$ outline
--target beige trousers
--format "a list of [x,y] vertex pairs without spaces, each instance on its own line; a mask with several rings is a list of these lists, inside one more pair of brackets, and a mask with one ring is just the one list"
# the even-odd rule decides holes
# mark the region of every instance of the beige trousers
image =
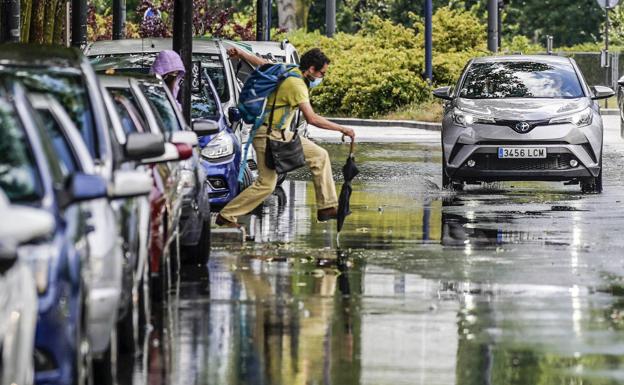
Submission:
[[[267,130],[267,126],[260,126],[253,141],[253,146],[256,152],[258,168],[258,177],[251,186],[246,189],[222,209],[220,213],[224,219],[235,222],[239,216],[249,213],[264,201],[275,189],[277,181],[277,172],[267,167],[265,161]],[[327,151],[306,138],[300,137],[306,162],[313,176],[313,181],[315,189],[316,201],[318,209],[323,209],[338,206],[336,191],[332,173],[330,160]],[[270,139],[282,140],[280,130],[272,130]],[[284,131],[287,140],[291,140],[293,135],[292,131]]]

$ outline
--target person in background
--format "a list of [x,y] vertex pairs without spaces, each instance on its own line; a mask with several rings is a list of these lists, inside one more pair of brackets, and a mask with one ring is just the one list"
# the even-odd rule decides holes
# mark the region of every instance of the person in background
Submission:
[[[304,54],[301,58],[299,67],[292,70],[297,72],[299,76],[292,76],[283,81],[279,88],[268,97],[267,106],[275,105],[273,120],[271,135],[271,140],[291,140],[294,134],[281,128],[289,127],[298,107],[308,123],[320,128],[339,132],[354,139],[355,135],[354,130],[331,122],[315,113],[310,103],[309,89],[319,85],[327,72],[330,62],[329,58],[317,47]],[[253,146],[256,152],[258,169],[258,177],[253,184],[225,206],[217,216],[216,224],[220,226],[238,227],[237,218],[250,212],[263,202],[276,189],[277,177],[276,171],[267,167],[265,159],[267,134],[270,115],[258,130],[253,140]],[[313,176],[317,208],[317,219],[322,222],[336,218],[338,202],[329,156],[326,150],[306,138],[300,137],[306,162]],[[255,66],[270,65],[269,61],[238,48],[232,48],[227,51],[230,57],[242,59]]]
[[171,91],[175,99],[178,100],[178,96],[180,88],[180,84],[185,74],[185,67],[179,55],[174,50],[162,50],[157,56],[151,68],[150,73],[160,75],[163,79]]

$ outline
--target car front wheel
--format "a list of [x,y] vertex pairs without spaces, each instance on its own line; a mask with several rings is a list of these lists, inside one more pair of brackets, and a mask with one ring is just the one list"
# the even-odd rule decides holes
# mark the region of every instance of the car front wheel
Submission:
[[601,193],[603,189],[602,180],[602,160],[600,163],[600,171],[597,177],[586,178],[581,180],[580,184],[582,193],[587,194],[597,194]]
[[448,189],[454,191],[462,191],[463,189],[463,182],[457,181],[455,181],[449,177],[444,166],[442,168],[442,186],[444,189]]

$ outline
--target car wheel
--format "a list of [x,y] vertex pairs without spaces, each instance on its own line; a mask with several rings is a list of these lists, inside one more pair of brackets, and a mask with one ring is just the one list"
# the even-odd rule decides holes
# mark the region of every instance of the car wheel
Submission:
[[277,186],[281,186],[286,179],[287,177],[287,173],[282,173],[284,174],[278,174],[277,179]]
[[199,242],[194,246],[190,247],[189,252],[190,252],[190,256],[189,260],[193,263],[199,265],[203,265],[209,262],[210,250],[211,224],[210,219],[202,219],[201,232]]
[[115,330],[111,331],[110,343],[106,351],[99,357],[93,360],[93,375],[94,379],[97,379],[97,385],[113,385],[115,382],[114,378],[116,375],[116,365],[119,361],[117,356],[118,352],[117,345],[117,334]]
[[581,180],[580,184],[581,188],[581,192],[585,194],[597,194],[602,193],[603,188],[602,181],[602,160],[600,163],[600,169],[599,173],[597,177],[587,178]]
[[447,174],[446,170],[443,165],[442,170],[442,185],[444,189],[448,189],[454,191],[462,191],[464,186],[463,182],[452,180]]
[[251,169],[246,164],[243,174],[243,180],[240,184],[240,191],[242,191],[249,187],[254,182],[254,178]]
[[[75,385],[93,385],[93,369],[92,364],[93,364],[90,345],[87,330],[87,313],[86,300],[83,294],[81,295],[80,304],[81,312],[80,310],[79,324],[76,328],[77,332],[75,358],[74,376],[73,381]],[[83,283],[82,288],[86,287]]]

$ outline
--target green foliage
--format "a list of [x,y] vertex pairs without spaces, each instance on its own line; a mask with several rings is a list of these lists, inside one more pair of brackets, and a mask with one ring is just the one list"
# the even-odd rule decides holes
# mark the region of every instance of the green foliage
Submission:
[[505,39],[502,44],[502,48],[503,52],[512,53],[516,53],[520,52],[523,54],[532,54],[544,52],[547,50],[544,47],[538,44],[534,44],[526,37],[521,35],[517,35],[510,39]]
[[[316,109],[323,114],[338,116],[371,117],[383,116],[404,106],[423,104],[431,99],[431,88],[422,78],[424,66],[423,31],[421,21],[416,18],[413,29],[373,15],[356,34],[338,33],[332,40],[317,32],[307,33],[302,30],[291,32],[287,36],[301,53],[318,46],[333,60],[329,72],[322,85],[312,92],[312,101]],[[469,58],[485,54],[485,28],[472,13],[462,10],[454,10],[444,7],[435,12],[434,20],[440,21],[440,27],[434,29],[434,83],[439,85],[454,84]]]

